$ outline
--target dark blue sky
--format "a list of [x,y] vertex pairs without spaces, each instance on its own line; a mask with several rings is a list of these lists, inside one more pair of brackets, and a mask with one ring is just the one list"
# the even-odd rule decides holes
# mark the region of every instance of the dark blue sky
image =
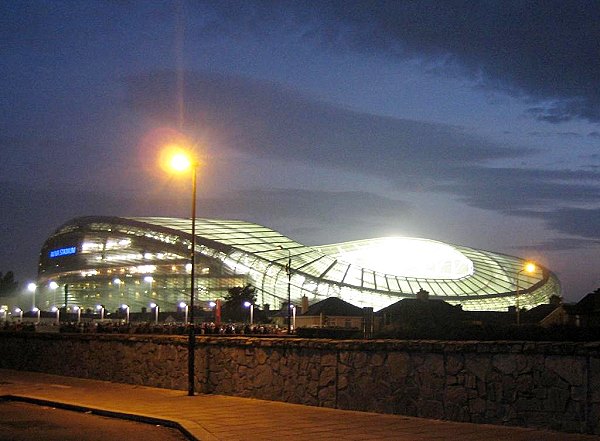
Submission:
[[562,280],[566,300],[575,301],[600,284],[600,3],[571,1],[432,2],[140,1],[6,1],[0,4],[1,61],[0,178],[0,271],[14,270],[21,281],[35,276],[37,254],[46,236],[69,218],[88,214],[189,216],[189,183],[162,173],[156,163],[160,147],[182,133],[196,140],[204,163],[201,169],[199,216],[236,218],[263,223],[299,241],[314,244],[390,235],[415,235],[534,259],[553,269]]

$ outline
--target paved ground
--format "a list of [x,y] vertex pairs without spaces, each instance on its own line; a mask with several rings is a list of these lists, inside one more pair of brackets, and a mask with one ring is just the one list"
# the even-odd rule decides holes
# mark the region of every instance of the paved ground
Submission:
[[[600,441],[598,436],[571,434],[511,427],[458,423],[401,416],[339,410],[252,399],[213,395],[187,396],[186,392],[27,372],[0,369],[0,395],[18,396],[44,404],[60,405],[83,410],[91,410],[107,416],[126,416],[158,423],[173,422],[192,438],[204,441],[246,441],[275,440],[281,441],[348,440],[365,440],[428,441],[432,440],[491,441],[507,440],[516,441]],[[146,439],[141,433],[138,439]]]

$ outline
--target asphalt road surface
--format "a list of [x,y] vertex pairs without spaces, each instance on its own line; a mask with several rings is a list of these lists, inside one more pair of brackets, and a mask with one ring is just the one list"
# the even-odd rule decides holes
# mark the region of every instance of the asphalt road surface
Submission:
[[13,401],[0,401],[0,441],[84,441],[133,440],[154,441],[183,441],[188,439],[176,429],[114,418],[110,418],[96,415]]

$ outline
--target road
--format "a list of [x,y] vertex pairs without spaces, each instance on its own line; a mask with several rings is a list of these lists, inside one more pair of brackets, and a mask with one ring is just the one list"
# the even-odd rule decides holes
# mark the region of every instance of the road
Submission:
[[30,441],[34,440],[55,441],[103,441],[119,439],[125,440],[164,441],[183,441],[188,439],[176,429],[96,415],[13,401],[0,401],[0,441]]

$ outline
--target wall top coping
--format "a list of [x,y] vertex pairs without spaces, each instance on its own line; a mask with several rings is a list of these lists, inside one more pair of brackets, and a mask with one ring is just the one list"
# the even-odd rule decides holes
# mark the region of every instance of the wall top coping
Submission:
[[[329,351],[381,351],[390,352],[395,351],[420,353],[518,353],[556,355],[585,355],[600,356],[600,341],[590,342],[518,341],[451,341],[429,340],[395,340],[387,339],[353,340],[309,339],[285,337],[220,336],[196,336],[197,346],[253,347],[266,348],[311,349]],[[145,343],[187,345],[188,337],[183,335],[105,334],[83,334],[18,332],[2,331],[0,336],[45,341],[51,340],[76,341],[115,341],[125,343]]]

